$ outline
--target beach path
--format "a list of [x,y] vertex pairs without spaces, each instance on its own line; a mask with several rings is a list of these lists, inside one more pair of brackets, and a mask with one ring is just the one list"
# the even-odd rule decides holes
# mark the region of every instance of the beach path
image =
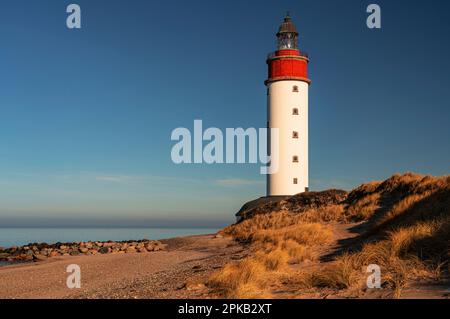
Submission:
[[[0,267],[0,298],[149,298],[175,298],[196,297],[201,298],[207,290],[200,282],[204,282],[208,275],[231,260],[242,258],[246,253],[244,248],[227,238],[218,238],[213,235],[202,235],[171,239],[163,241],[169,245],[167,251],[144,253],[56,257],[42,262],[10,266]],[[69,289],[66,283],[70,273],[66,272],[67,267],[72,264],[79,265],[81,272],[81,288]]]

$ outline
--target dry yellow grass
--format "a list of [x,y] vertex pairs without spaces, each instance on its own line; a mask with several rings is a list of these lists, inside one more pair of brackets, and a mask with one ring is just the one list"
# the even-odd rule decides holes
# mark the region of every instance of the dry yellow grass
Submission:
[[300,244],[312,246],[317,245],[321,245],[329,243],[332,239],[333,234],[330,227],[316,223],[305,223],[303,224],[297,224],[278,229],[263,229],[255,232],[252,237],[253,242],[272,243],[276,245],[280,245],[288,240],[292,240]]
[[[366,270],[368,265],[377,263],[382,269],[382,287],[392,289],[394,298],[400,298],[404,288],[410,280],[425,279],[439,280],[449,275],[450,239],[450,176],[434,177],[408,173],[404,175],[395,175],[383,182],[374,182],[362,185],[350,193],[346,205],[331,205],[294,214],[286,211],[257,215],[240,223],[226,228],[223,233],[232,236],[239,241],[251,244],[254,254],[237,265],[228,265],[210,278],[211,285],[221,290],[224,296],[232,298],[245,297],[249,298],[269,296],[268,282],[274,283],[281,278],[287,278],[301,289],[319,289],[350,290],[363,288],[367,275]],[[350,253],[345,253],[326,264],[317,264],[309,270],[293,271],[289,265],[309,260],[318,262],[318,246],[323,246],[332,242],[333,235],[330,222],[366,221],[371,220],[366,231],[361,238],[363,242],[360,248]]]
[[250,219],[224,229],[223,233],[232,236],[237,240],[242,242],[251,243],[254,251],[253,256],[248,258],[237,264],[226,266],[221,270],[212,275],[209,280],[208,285],[225,298],[252,298],[266,296],[270,296],[270,292],[267,286],[267,279],[270,278],[270,282],[275,283],[288,269],[289,264],[297,263],[307,260],[314,260],[317,255],[313,248],[330,243],[334,235],[329,226],[318,223],[304,222],[302,216],[285,212],[276,212],[271,214],[254,216]]
[[329,205],[327,206],[315,209],[311,209],[306,211],[299,216],[298,219],[305,222],[316,223],[325,223],[337,221],[341,221],[343,222],[347,220],[345,214],[344,205]]
[[299,244],[299,243],[293,240],[288,239],[281,246],[283,250],[287,252],[290,258],[289,262],[294,264],[309,260],[309,261],[313,261],[317,260],[318,255],[314,250],[307,246],[303,244]]
[[357,222],[361,221],[366,220],[374,214],[379,207],[380,193],[373,193],[362,198],[355,203],[349,206],[346,211],[346,215],[348,219]]
[[268,289],[261,289],[257,284],[253,283],[249,283],[241,285],[240,285],[230,292],[227,296],[227,298],[234,299],[268,299],[272,297],[272,295],[266,290]]
[[[217,292],[228,298],[234,298],[237,294],[242,295],[246,290],[249,294],[249,287],[258,287],[258,283],[261,279],[261,276],[266,273],[266,269],[263,263],[255,259],[247,258],[237,264],[231,264],[227,265],[222,269],[220,271],[216,272],[209,278],[208,285]],[[259,288],[253,290],[259,290]]]
[[346,289],[352,287],[357,284],[361,277],[361,268],[357,266],[355,262],[353,257],[349,255],[344,255],[331,264],[324,267],[315,272],[310,275],[310,285],[316,287],[326,287],[340,289]]
[[290,257],[288,253],[284,250],[280,248],[267,252],[261,251],[257,251],[254,258],[265,266],[265,270],[270,271],[278,271],[284,269],[286,267]]

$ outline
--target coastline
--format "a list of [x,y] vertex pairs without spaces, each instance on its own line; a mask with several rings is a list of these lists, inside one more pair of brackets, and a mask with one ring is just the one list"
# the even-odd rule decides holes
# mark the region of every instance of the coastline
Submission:
[[[229,238],[213,235],[197,235],[161,240],[162,244],[167,245],[167,250],[143,253],[118,253],[53,257],[39,262],[8,265],[0,267],[0,299],[9,298],[36,298],[40,299],[61,298],[193,298],[205,298],[209,290],[202,283],[214,271],[234,259],[241,258],[247,254],[246,249]],[[67,276],[66,267],[71,264],[76,264],[80,266],[81,272],[81,289],[69,289],[66,284]]]
[[20,247],[15,246],[7,248],[0,248],[0,261],[13,262],[35,262],[44,261],[50,258],[65,256],[92,255],[101,254],[126,253],[145,253],[158,251],[166,249],[167,245],[158,240],[152,240],[145,239],[135,241],[131,240],[127,241],[111,241],[101,242],[97,241],[79,242],[71,242],[50,244],[44,243],[31,243]]

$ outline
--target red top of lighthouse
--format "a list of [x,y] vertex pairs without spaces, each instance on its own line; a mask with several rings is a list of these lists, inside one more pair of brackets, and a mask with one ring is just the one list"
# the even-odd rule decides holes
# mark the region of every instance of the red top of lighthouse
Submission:
[[268,84],[276,81],[289,80],[298,80],[310,83],[308,78],[307,67],[309,60],[308,55],[305,53],[300,51],[298,45],[298,32],[288,13],[279,28],[277,35],[277,50],[273,53],[269,54],[267,61],[269,68],[268,80],[266,80],[266,84]]

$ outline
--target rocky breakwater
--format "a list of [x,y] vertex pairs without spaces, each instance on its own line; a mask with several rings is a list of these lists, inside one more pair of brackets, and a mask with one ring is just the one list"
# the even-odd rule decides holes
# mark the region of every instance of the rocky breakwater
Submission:
[[39,261],[45,260],[50,257],[107,254],[141,253],[145,253],[165,250],[167,245],[157,240],[142,240],[138,241],[111,241],[103,242],[95,241],[71,243],[58,243],[54,244],[38,243],[31,243],[25,246],[5,248],[0,247],[0,261],[14,262]]

